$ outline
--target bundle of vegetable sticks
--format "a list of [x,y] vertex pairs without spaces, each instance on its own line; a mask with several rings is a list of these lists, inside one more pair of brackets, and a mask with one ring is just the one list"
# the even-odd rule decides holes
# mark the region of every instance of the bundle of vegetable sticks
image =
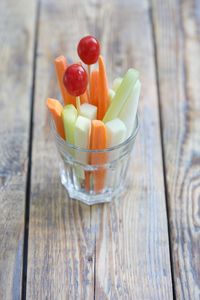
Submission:
[[[133,132],[137,111],[141,87],[141,83],[139,79],[139,72],[132,68],[128,70],[123,78],[116,78],[113,83],[112,89],[109,89],[108,82],[104,60],[100,52],[100,45],[97,39],[92,36],[86,36],[80,40],[77,49],[78,54],[83,63],[87,66],[87,72],[81,62],[68,65],[65,56],[60,56],[55,59],[55,68],[64,106],[57,99],[47,98],[47,106],[54,121],[57,132],[61,138],[74,145],[80,148],[95,150],[100,150],[118,145],[125,141]],[[78,159],[82,164],[100,165],[106,163],[106,155],[96,153],[92,153],[89,157],[87,153],[80,152]],[[94,178],[94,191],[101,191],[104,185],[105,173],[103,169],[95,171]],[[89,175],[86,171],[85,178],[85,188],[88,189]],[[91,65],[98,63],[98,68],[91,70]]]

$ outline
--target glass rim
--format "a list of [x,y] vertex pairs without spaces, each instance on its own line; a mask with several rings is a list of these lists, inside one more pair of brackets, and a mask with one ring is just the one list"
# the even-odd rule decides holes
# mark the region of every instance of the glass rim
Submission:
[[55,128],[55,125],[52,119],[51,117],[50,120],[51,128],[56,138],[61,145],[65,147],[67,146],[68,147],[79,152],[88,153],[108,153],[113,151],[118,150],[122,148],[127,145],[136,138],[139,128],[139,116],[137,112],[135,120],[136,124],[136,125],[133,130],[133,131],[129,137],[123,142],[119,144],[108,148],[91,150],[92,149],[87,149],[79,147],[76,146],[67,142],[67,141],[60,137]]

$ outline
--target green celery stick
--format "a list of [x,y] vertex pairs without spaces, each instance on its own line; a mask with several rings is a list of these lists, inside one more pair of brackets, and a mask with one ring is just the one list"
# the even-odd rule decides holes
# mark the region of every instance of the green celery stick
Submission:
[[103,119],[104,124],[105,123],[115,118],[117,118],[122,108],[126,102],[128,97],[131,92],[134,85],[138,79],[139,77],[139,73],[137,70],[133,69],[129,69],[125,75],[122,82],[119,87],[107,111]]
[[120,120],[122,120],[126,126],[127,130],[127,138],[130,136],[133,131],[134,126],[135,122],[138,105],[139,98],[141,89],[141,84],[140,80],[137,80],[137,81],[133,87],[131,93],[130,93],[126,102],[119,114],[118,116]]
[[122,77],[118,77],[114,79],[112,89],[116,92],[120,85],[123,80],[123,78]]
[[67,142],[71,144],[74,144],[74,137],[75,125],[77,118],[78,115],[77,110],[74,106],[75,105],[70,104],[65,106],[62,112],[62,118],[63,120],[65,133]]
[[113,89],[109,89],[109,95],[110,103],[112,101],[115,95],[115,91]]

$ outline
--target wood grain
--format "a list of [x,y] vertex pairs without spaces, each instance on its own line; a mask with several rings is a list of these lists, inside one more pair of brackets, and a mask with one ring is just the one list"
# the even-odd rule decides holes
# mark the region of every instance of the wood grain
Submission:
[[87,23],[84,11],[86,9],[85,5],[80,11],[78,1],[58,1],[41,1],[39,28],[39,34],[37,54],[36,89],[34,111],[34,130],[33,141],[32,174],[30,213],[28,258],[27,291],[27,299],[93,299],[94,291],[94,228],[91,228],[91,211],[90,207],[68,198],[67,193],[61,185],[58,173],[58,161],[56,158],[56,150],[51,135],[49,125],[46,105],[45,104],[47,97],[59,98],[60,97],[54,69],[54,58],[62,54],[77,60],[76,51],[76,46],[81,36],[87,32]]
[[0,83],[1,87],[0,92],[0,121],[1,119],[0,131],[0,215],[0,299],[20,299],[21,289],[23,255],[24,215],[25,205],[28,151],[29,128],[32,76],[33,51],[35,20],[35,1],[29,1],[29,5],[25,0],[20,0],[17,4],[12,0],[0,1]]
[[[172,293],[166,213],[159,126],[158,107],[155,73],[153,45],[148,3],[144,1],[86,1],[82,2],[75,0],[57,2],[53,1],[42,0],[39,27],[39,35],[37,55],[36,90],[34,110],[34,126],[29,236],[27,291],[27,299],[172,299]],[[59,181],[55,147],[51,137],[45,104],[47,96],[54,97],[59,96],[53,65],[53,58],[63,53],[77,61],[76,45],[80,37],[89,33],[94,34],[100,39],[102,46],[102,52],[105,57],[110,79],[125,72],[128,67],[134,66],[140,70],[143,87],[141,103],[141,126],[134,153],[134,158],[129,171],[129,185],[123,195],[110,205],[99,205],[91,208],[69,199]],[[140,37],[145,35],[145,39]]]
[[149,7],[147,1],[133,1],[114,1],[104,2],[101,7],[97,23],[105,26],[99,29],[99,35],[103,41],[103,49],[106,55],[106,61],[109,66],[109,73],[111,77],[123,74],[131,65],[141,71],[142,95],[140,105],[140,111],[141,121],[139,134],[137,138],[128,176],[129,182],[126,190],[123,195],[110,205],[106,205],[92,208],[92,221],[93,227],[99,219],[96,236],[95,299],[173,299],[172,290],[170,268],[166,213],[159,127],[158,105],[154,61],[154,52],[151,28],[151,21],[149,15]]
[[158,77],[159,79],[163,134],[168,200],[173,263],[173,267],[175,290],[177,299],[190,299],[195,300],[200,298],[200,219],[199,215],[200,199],[200,127],[199,119],[200,113],[200,87],[199,83],[200,65],[200,41],[199,37],[200,21],[200,5],[199,1],[167,1],[153,0],[153,19],[155,31],[155,42],[157,50]]

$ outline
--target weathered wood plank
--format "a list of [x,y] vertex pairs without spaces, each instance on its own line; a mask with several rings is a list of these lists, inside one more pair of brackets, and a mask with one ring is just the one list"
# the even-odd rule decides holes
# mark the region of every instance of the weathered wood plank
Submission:
[[171,238],[173,262],[173,269],[176,295],[178,299],[193,299],[195,300],[200,298],[200,231],[199,206],[200,188],[200,126],[199,120],[200,112],[200,87],[199,83],[200,65],[200,60],[199,56],[200,50],[199,27],[200,29],[200,5],[199,1],[165,1],[155,0],[153,3],[153,18],[155,30],[155,40],[157,51],[157,57],[163,132],[163,138],[165,158],[167,187]]
[[35,20],[35,1],[29,1],[21,0],[17,2],[13,0],[3,1],[0,4],[0,83],[1,87],[0,92],[0,121],[1,119],[0,131],[0,216],[0,299],[20,299],[21,289],[23,254],[24,222],[28,152],[29,127],[32,78],[33,51]]
[[166,212],[161,151],[159,124],[158,105],[154,61],[154,51],[149,13],[148,1],[111,1],[103,3],[98,18],[98,33],[104,42],[103,48],[112,78],[117,75],[122,75],[131,65],[140,70],[142,85],[142,94],[140,106],[141,124],[129,172],[129,185],[123,196],[112,204],[92,208],[92,221],[93,227],[99,219],[96,235],[96,242],[95,293],[96,299],[173,299],[172,292]]
[[[34,111],[34,127],[32,177],[30,212],[27,291],[27,299],[91,299],[95,297],[99,299],[171,299],[172,295],[164,189],[159,127],[158,108],[155,77],[153,44],[151,38],[151,26],[148,13],[149,8],[146,1],[135,2],[127,1],[83,1],[59,1],[59,2],[43,0],[41,4],[41,8],[36,79],[36,91]],[[54,73],[53,60],[55,56],[64,53],[76,60],[76,44],[81,36],[88,33],[95,34],[100,40],[102,44],[102,51],[106,59],[110,78],[122,74],[131,64],[141,70],[141,76],[143,84],[143,94],[141,104],[141,127],[135,150],[135,159],[131,165],[129,185],[121,200],[109,205],[94,206],[92,209],[67,198],[66,194],[59,181],[58,174],[55,148],[49,130],[45,100],[47,96],[57,97],[58,89]],[[145,39],[140,38],[145,34]]]
[[42,0],[41,4],[39,26],[39,35],[37,55],[36,89],[34,111],[34,125],[32,169],[29,235],[27,288],[27,299],[93,299],[94,291],[94,235],[90,220],[91,209],[87,206],[69,199],[64,189],[61,185],[58,175],[58,162],[56,159],[56,152],[50,131],[45,102],[47,97],[59,97],[59,91],[54,70],[54,58],[61,54],[65,54],[73,59],[78,59],[76,55],[76,45],[82,35],[87,33],[88,27],[85,12],[86,8],[85,4],[80,7],[80,1],[66,1]]

